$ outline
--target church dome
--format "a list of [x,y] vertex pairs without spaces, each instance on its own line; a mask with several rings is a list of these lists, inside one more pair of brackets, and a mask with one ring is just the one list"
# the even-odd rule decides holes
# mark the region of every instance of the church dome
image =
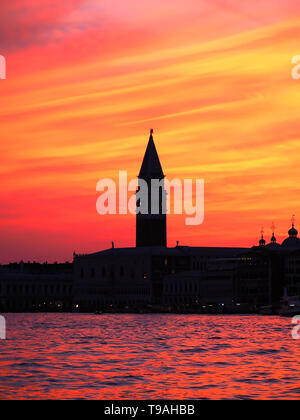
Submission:
[[262,235],[260,240],[259,243],[260,246],[265,246],[266,242],[264,238],[263,239],[263,235]]
[[300,249],[300,239],[296,237],[290,237],[286,239],[285,239],[282,244],[282,247],[287,248]]
[[269,248],[274,249],[279,248],[282,246],[276,242],[276,238],[273,232],[270,242],[271,241],[267,246]]
[[298,231],[295,228],[293,222],[292,227],[288,232],[289,237],[283,241],[282,246],[282,247],[294,249],[300,249],[300,239],[296,236],[298,235]]
[[298,231],[294,228],[294,224],[291,229],[288,231],[289,237],[297,237],[298,233]]

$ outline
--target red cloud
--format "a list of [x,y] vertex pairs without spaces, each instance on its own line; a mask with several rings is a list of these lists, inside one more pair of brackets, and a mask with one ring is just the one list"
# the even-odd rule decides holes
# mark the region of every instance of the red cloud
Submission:
[[90,9],[87,14],[87,0],[49,0],[17,0],[7,1],[0,4],[1,26],[1,34],[0,45],[1,51],[6,52],[26,47],[32,44],[44,44],[53,40],[60,40],[68,34],[74,31],[82,31],[88,26],[94,25],[99,25],[99,12],[93,14]]

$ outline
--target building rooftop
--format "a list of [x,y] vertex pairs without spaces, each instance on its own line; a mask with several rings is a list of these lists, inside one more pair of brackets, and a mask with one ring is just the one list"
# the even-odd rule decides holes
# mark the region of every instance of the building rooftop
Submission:
[[85,254],[81,255],[74,254],[74,257],[93,258],[99,256],[120,256],[124,255],[135,256],[141,255],[166,256],[193,256],[197,255],[214,257],[220,255],[224,257],[228,255],[232,257],[233,256],[238,255],[245,252],[249,250],[249,248],[243,248],[215,247],[200,247],[178,246],[173,247],[153,246],[147,247],[136,247],[112,248],[97,252],[89,254]]

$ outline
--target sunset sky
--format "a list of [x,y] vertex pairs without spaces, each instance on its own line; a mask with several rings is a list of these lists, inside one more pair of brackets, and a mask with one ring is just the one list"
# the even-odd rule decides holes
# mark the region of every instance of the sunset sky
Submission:
[[7,60],[7,80],[0,80],[0,142],[1,170],[0,226],[0,263],[19,260],[56,261],[72,260],[72,252],[85,253],[108,248],[114,239],[116,246],[135,246],[135,216],[100,216],[96,211],[96,182],[102,178],[117,178],[119,170],[127,170],[130,177],[137,176],[148,140],[150,127],[154,129],[154,140],[167,178],[203,178],[205,182],[205,220],[201,226],[185,226],[185,216],[168,216],[168,246],[174,246],[177,240],[186,245],[251,246],[257,243],[262,225],[267,240],[271,239],[271,222],[276,224],[276,238],[281,242],[287,235],[292,215],[296,214],[296,227],[300,225],[300,81],[291,77],[292,57],[300,53],[300,0],[150,0],[2,0],[0,6],[0,52]]

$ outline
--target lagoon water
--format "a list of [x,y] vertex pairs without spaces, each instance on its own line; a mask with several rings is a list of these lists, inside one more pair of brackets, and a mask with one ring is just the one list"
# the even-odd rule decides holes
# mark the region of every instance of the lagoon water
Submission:
[[291,319],[273,316],[156,314],[40,314],[5,314],[7,325],[7,340],[0,340],[0,398],[7,399],[222,399],[298,399],[300,395],[300,340],[293,340],[291,334],[292,328]]

